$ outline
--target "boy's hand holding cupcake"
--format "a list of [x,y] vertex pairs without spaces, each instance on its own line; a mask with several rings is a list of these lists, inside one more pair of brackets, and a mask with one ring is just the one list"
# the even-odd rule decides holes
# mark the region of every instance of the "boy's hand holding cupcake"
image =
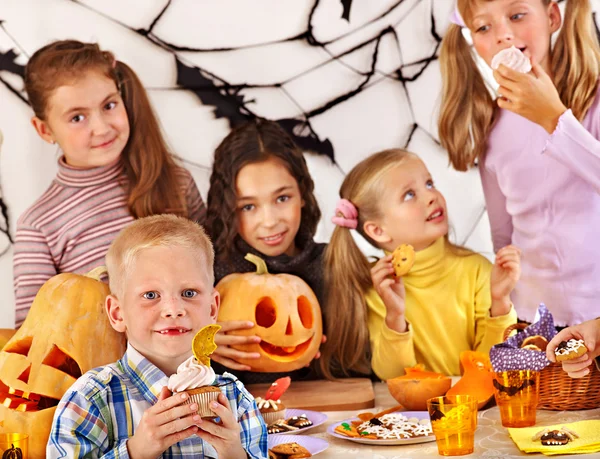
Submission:
[[509,313],[512,305],[510,295],[519,279],[521,271],[520,259],[521,251],[516,246],[508,245],[499,250],[496,255],[495,262],[492,269],[490,284],[492,303],[490,309],[490,315],[493,317],[502,316]]
[[546,355],[548,359],[554,362],[561,362],[563,369],[571,378],[581,378],[589,374],[590,370],[589,367],[593,364],[593,360],[600,355],[600,319],[594,319],[574,326],[568,327],[560,331],[549,343],[546,350]]
[[[407,260],[398,259],[397,255],[399,251],[389,254],[377,261],[370,271],[373,285],[375,289],[381,298],[386,308],[386,317],[385,321],[388,328],[400,333],[406,332],[408,328],[405,316],[405,298],[406,294],[404,284],[401,276],[405,274],[412,267],[412,263],[406,264]],[[414,249],[412,252],[412,262],[414,262]]]
[[[128,449],[131,459],[146,458],[156,458],[172,445],[194,434],[211,444],[219,454],[219,458],[243,458],[248,457],[240,442],[240,427],[231,409],[227,398],[218,387],[213,386],[216,376],[214,371],[210,366],[210,356],[216,348],[214,341],[215,334],[220,329],[220,325],[209,325],[202,328],[194,337],[192,344],[193,355],[179,366],[176,373],[169,378],[167,387],[163,387],[156,404],[145,412],[134,435],[128,441]],[[222,420],[220,425],[202,418],[214,419],[218,417]]]

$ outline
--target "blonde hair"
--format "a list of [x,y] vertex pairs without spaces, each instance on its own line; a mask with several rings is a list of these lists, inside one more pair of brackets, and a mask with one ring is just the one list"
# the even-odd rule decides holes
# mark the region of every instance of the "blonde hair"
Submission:
[[119,298],[123,292],[123,282],[133,265],[136,257],[142,250],[154,247],[181,247],[190,249],[194,255],[204,257],[203,261],[206,265],[207,272],[211,287],[214,282],[213,264],[214,260],[214,251],[210,240],[202,226],[188,219],[170,214],[145,217],[134,221],[122,230],[112,242],[106,256],[106,264],[109,276],[109,284],[111,292]]
[[[443,82],[441,110],[438,125],[441,144],[448,151],[450,162],[455,169],[464,171],[474,164],[475,159],[482,157],[487,148],[487,139],[496,118],[496,106],[476,65],[471,48],[463,36],[461,27],[451,23],[443,39],[440,54],[440,64]],[[564,105],[570,108],[577,119],[583,120],[595,98],[600,70],[600,48],[593,24],[590,0],[567,0],[563,25],[550,56],[553,80]],[[468,25],[472,14],[474,0],[458,0],[457,5],[461,15]],[[546,7],[554,0],[541,0]]]
[[[372,286],[369,262],[356,244],[349,229],[336,226],[325,254],[325,277],[327,288],[327,298],[325,312],[325,323],[330,324],[327,331],[327,341],[322,349],[322,355],[319,361],[322,374],[331,380],[334,373],[340,372],[347,375],[351,371],[368,374],[371,367],[369,357],[369,334],[367,326],[367,307],[364,295]],[[387,172],[411,158],[417,158],[415,154],[399,149],[392,149],[377,153],[365,159],[355,166],[345,178],[340,188],[340,197],[351,201],[358,210],[358,221],[357,232],[373,245],[378,246],[363,230],[365,221],[380,219],[382,215],[379,203],[384,192],[383,178]]]

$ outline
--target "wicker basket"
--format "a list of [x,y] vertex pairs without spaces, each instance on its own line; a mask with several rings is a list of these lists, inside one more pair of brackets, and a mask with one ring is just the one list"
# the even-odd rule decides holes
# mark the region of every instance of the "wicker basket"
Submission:
[[[580,410],[592,409],[600,407],[600,372],[595,364],[590,367],[590,372],[586,377],[574,379],[570,377],[563,371],[561,363],[552,363],[540,372],[540,397],[538,409],[563,411]],[[505,332],[504,337],[505,341],[513,330],[522,330],[529,325],[522,323],[518,323],[508,327]]]

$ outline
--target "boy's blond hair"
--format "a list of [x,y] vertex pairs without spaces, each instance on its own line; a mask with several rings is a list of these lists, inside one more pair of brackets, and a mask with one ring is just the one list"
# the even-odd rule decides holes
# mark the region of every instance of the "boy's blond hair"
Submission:
[[141,218],[136,220],[122,230],[111,244],[106,256],[106,264],[109,275],[109,284],[112,294],[120,298],[123,292],[123,280],[128,274],[139,251],[153,247],[179,247],[188,248],[193,254],[204,258],[211,287],[214,282],[214,273],[213,269],[214,257],[213,245],[202,226],[188,219],[174,215],[164,214]]

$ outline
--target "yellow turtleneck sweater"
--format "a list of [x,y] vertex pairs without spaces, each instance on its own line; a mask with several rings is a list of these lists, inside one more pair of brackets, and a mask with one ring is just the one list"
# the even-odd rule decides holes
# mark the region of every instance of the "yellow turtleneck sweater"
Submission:
[[415,263],[411,270],[403,279],[406,291],[405,316],[408,323],[408,331],[400,334],[385,325],[386,307],[374,288],[367,292],[368,322],[372,354],[372,367],[377,376],[385,380],[404,374],[404,368],[423,363],[427,370],[450,375],[460,375],[459,356],[462,350],[475,350],[487,353],[493,345],[502,342],[504,330],[518,319],[513,307],[505,316],[490,317],[491,296],[490,287],[491,263],[481,255],[474,253],[465,257],[454,254],[447,246],[443,237],[429,247],[416,253]]

